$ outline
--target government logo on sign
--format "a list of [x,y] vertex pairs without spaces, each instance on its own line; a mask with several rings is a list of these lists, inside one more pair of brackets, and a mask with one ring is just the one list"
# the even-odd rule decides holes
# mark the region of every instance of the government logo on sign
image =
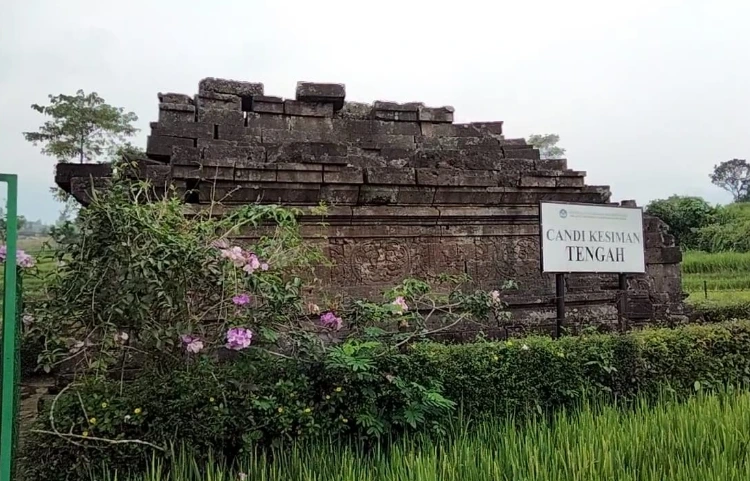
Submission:
[[568,214],[566,210],[565,209],[561,209],[559,212],[559,214],[560,218],[564,219],[566,218]]

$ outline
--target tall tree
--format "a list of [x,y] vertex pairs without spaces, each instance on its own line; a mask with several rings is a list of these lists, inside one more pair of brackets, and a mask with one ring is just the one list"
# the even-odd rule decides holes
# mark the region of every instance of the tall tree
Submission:
[[123,108],[111,106],[95,92],[87,94],[82,90],[78,90],[75,95],[49,95],[50,104],[46,105],[32,104],[32,109],[50,118],[35,132],[23,132],[25,139],[35,145],[42,144],[41,153],[55,158],[59,162],[67,162],[77,160],[81,163],[95,161],[108,152],[112,154],[117,147],[125,143],[127,138],[133,136],[138,130],[132,125],[138,118],[134,112],[125,112]]
[[750,201],[750,165],[745,159],[734,159],[726,161],[714,166],[714,169],[710,176],[712,183],[731,193],[735,202],[741,202]]
[[557,145],[560,139],[559,135],[555,134],[543,134],[545,135],[534,134],[528,138],[527,142],[540,150],[540,155],[542,159],[560,159],[565,155],[566,149],[562,148]]

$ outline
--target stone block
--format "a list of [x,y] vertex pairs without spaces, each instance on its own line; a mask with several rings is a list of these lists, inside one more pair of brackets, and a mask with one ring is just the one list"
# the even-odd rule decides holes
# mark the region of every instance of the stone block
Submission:
[[503,121],[495,121],[493,122],[471,122],[469,125],[482,132],[485,132],[496,135],[503,135]]
[[416,180],[415,169],[411,168],[393,169],[395,168],[367,168],[365,171],[365,181],[369,184],[396,185],[416,185]]
[[504,157],[511,159],[521,159],[540,160],[540,154],[539,150],[532,148],[522,148],[514,146],[513,147],[509,147],[505,146],[507,147],[503,147]]
[[200,179],[202,175],[201,165],[171,165],[171,174],[172,178],[177,179]]
[[334,133],[332,119],[328,118],[314,117],[289,117],[287,120],[289,129],[294,132],[299,131],[320,134],[326,134],[330,135]]
[[372,114],[372,118],[386,121],[401,122],[415,122],[419,120],[419,116],[418,112],[401,111],[385,110],[373,110]]
[[193,105],[194,101],[192,97],[186,94],[174,93],[169,92],[165,93],[159,92],[157,95],[160,103],[171,104],[178,104]]
[[661,247],[659,248],[649,248],[645,250],[645,258],[647,264],[679,264],[682,260],[682,250],[678,247]]
[[339,110],[343,108],[346,94],[345,93],[345,84],[327,83],[318,83],[301,81],[297,83],[296,92],[296,99],[299,101],[315,103],[331,103],[333,106],[333,110]]
[[320,199],[320,184],[284,183],[278,183],[276,184],[262,184],[261,201],[264,203],[277,203],[297,205],[315,205],[319,203]]
[[395,204],[397,201],[399,188],[396,186],[365,185],[360,186],[359,194],[358,205],[382,205]]
[[249,182],[275,182],[277,179],[277,172],[274,165],[264,164],[256,164],[246,163],[241,167],[236,165],[234,180],[236,181]]
[[284,100],[284,113],[287,115],[321,117],[332,117],[333,113],[333,104],[329,103],[321,103],[305,102],[293,100]]
[[[317,183],[319,184],[323,182],[323,171],[316,169],[304,169],[305,165],[299,166],[303,168],[295,168],[288,164],[279,164],[277,172],[277,182],[304,183]],[[314,166],[318,168],[322,166]]]
[[377,111],[377,110],[384,111],[409,112],[419,112],[420,108],[424,107],[424,104],[420,102],[415,102],[399,103],[387,101],[375,101],[372,106],[372,110]]
[[418,114],[418,120],[421,122],[446,123],[452,123],[454,119],[454,108],[450,106],[446,106],[442,107],[420,107]]
[[496,187],[463,187],[437,186],[433,203],[436,205],[469,205],[486,206],[499,205],[505,203],[506,192],[504,188]]
[[522,175],[520,179],[519,186],[524,187],[549,188],[553,188],[557,187],[557,178],[553,177],[530,175]]
[[159,113],[158,120],[159,124],[164,126],[177,123],[192,122],[196,121],[195,107],[193,105],[183,104],[161,103],[159,106]]
[[567,169],[567,159],[540,159],[535,162],[536,170],[556,170],[561,171]]
[[241,127],[245,127],[245,113],[239,110],[235,110],[216,108],[204,108],[198,109],[197,116],[197,121],[206,124],[215,124],[236,126]]
[[362,168],[354,167],[344,167],[339,170],[333,171],[329,171],[325,167],[323,174],[323,182],[326,184],[360,184],[364,183],[364,172]]
[[257,83],[209,77],[202,79],[199,83],[199,92],[214,92],[222,94],[229,94],[241,97],[256,96],[262,96],[264,93],[264,85],[261,83]]
[[234,167],[226,165],[205,165],[205,163],[202,167],[201,178],[208,181],[217,180],[227,180],[232,181],[234,178]]
[[397,203],[404,205],[432,205],[435,195],[436,187],[414,186],[400,186],[397,195]]
[[249,128],[242,125],[236,125],[216,124],[214,127],[214,135],[216,140],[219,140],[241,144],[258,144],[262,143],[262,131],[256,128]]
[[320,194],[320,200],[332,205],[355,205],[359,202],[360,189],[359,185],[328,184],[321,186]]
[[147,144],[146,153],[149,158],[160,159],[168,159],[172,154],[172,148],[176,146],[193,147],[195,142],[193,139],[156,135],[151,135],[147,137]]
[[201,162],[202,149],[191,146],[174,146],[172,149],[172,153],[170,163],[176,165],[193,165]]
[[281,97],[267,96],[254,96],[252,100],[252,112],[279,114],[284,114],[284,107],[283,103],[284,101]]
[[241,111],[242,109],[242,100],[240,96],[211,92],[203,92],[195,96],[195,103],[198,109],[225,109]]
[[265,148],[258,146],[254,146],[234,145],[222,142],[207,142],[203,148],[203,157],[207,165],[212,165],[214,161],[230,162],[233,167],[237,161],[243,167],[247,162],[254,163],[261,163],[265,162]]
[[583,187],[585,184],[585,178],[581,176],[582,177],[566,176],[562,176],[557,178],[557,182],[556,186],[562,188],[572,188]]
[[467,186],[486,187],[497,186],[498,182],[494,171],[484,171],[480,170],[474,171],[469,171],[453,169],[420,169],[416,169],[417,185],[434,186]]
[[499,160],[500,170],[508,172],[522,172],[531,171],[535,170],[535,163],[533,159],[522,159],[514,158],[512,159],[503,159]]
[[342,119],[369,119],[371,116],[372,104],[357,102],[345,102],[343,107],[340,111],[336,112],[336,117]]
[[351,134],[347,139],[359,148],[366,149],[403,148],[413,149],[417,146],[414,142],[414,137],[409,135],[392,135],[370,134]]
[[247,118],[245,123],[248,128],[255,129],[260,129],[261,131],[274,130],[288,130],[288,125],[287,118],[281,115],[266,114],[248,113]]
[[213,125],[194,122],[187,122],[183,123],[178,123],[170,125],[164,125],[153,123],[151,134],[153,136],[165,136],[198,139],[209,139],[213,138],[214,132]]
[[426,137],[476,137],[481,135],[481,133],[477,128],[470,124],[459,124],[433,123],[423,122],[421,125],[422,135]]

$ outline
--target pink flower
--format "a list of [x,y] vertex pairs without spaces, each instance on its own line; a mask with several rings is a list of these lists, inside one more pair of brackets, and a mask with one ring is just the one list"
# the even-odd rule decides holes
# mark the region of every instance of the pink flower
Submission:
[[269,265],[266,263],[261,263],[260,268],[263,271],[267,271],[269,269]]
[[399,296],[391,304],[398,307],[397,314],[402,314],[410,309],[408,307],[404,298],[405,297]]
[[247,258],[247,264],[251,266],[253,270],[259,269],[261,266],[261,264],[256,254],[250,253]]
[[252,333],[249,329],[243,328],[231,328],[227,333],[227,341],[225,345],[227,349],[236,350],[241,350],[250,346],[252,338]]
[[247,474],[242,472],[241,471],[238,475],[240,481],[246,481],[247,479]]
[[[18,266],[22,268],[30,268],[35,265],[35,261],[33,257],[22,250],[17,248],[16,253],[16,261]],[[0,245],[0,261],[4,262],[7,256],[7,245]]]
[[332,312],[328,311],[320,316],[320,321],[323,326],[337,330],[341,329],[343,322],[341,318],[337,316]]
[[246,304],[250,303],[250,298],[248,294],[243,293],[238,295],[237,295],[232,298],[232,302],[236,305],[241,306],[248,305]]
[[22,322],[25,327],[29,328],[33,325],[35,321],[34,317],[30,314],[27,313],[22,316]]
[[200,338],[189,335],[182,335],[181,340],[183,343],[185,348],[188,353],[196,354],[203,350],[204,346],[203,342]]

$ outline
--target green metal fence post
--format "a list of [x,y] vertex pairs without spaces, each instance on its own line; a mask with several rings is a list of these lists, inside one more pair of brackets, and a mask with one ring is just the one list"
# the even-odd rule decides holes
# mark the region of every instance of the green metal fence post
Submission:
[[7,249],[4,268],[4,296],[3,309],[4,313],[2,326],[3,330],[2,369],[2,394],[1,401],[2,411],[0,419],[0,481],[12,481],[12,474],[14,463],[15,439],[14,435],[17,409],[17,395],[16,386],[17,382],[16,349],[17,323],[16,306],[17,298],[16,287],[17,209],[17,176],[9,174],[0,174],[0,182],[6,183],[8,187],[7,212]]

